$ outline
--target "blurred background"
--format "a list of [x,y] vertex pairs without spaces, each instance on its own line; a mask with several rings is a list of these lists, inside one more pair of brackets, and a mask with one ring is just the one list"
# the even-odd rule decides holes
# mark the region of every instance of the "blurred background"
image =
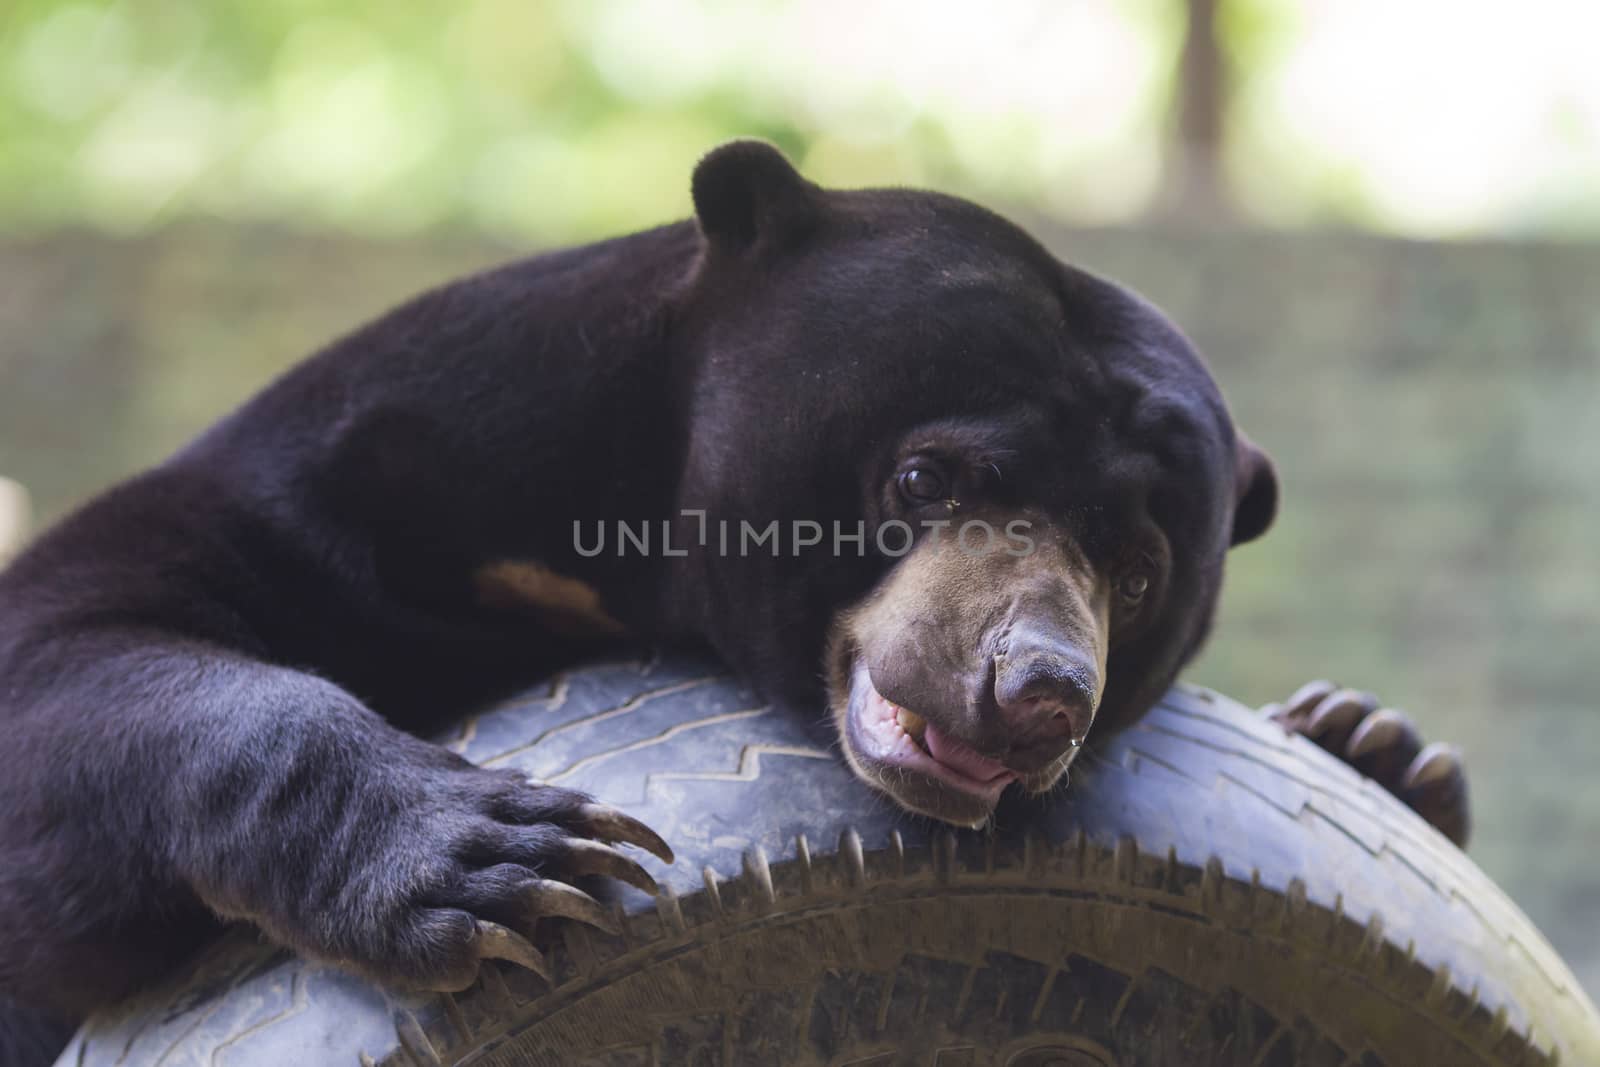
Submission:
[[[423,286],[514,255],[686,216],[688,173],[701,152],[735,134],[770,138],[825,184],[921,184],[972,196],[1032,226],[1064,257],[1138,287],[1168,309],[1208,353],[1241,423],[1277,458],[1286,491],[1278,529],[1235,557],[1217,638],[1189,677],[1258,704],[1323,674],[1373,690],[1467,750],[1478,822],[1472,853],[1534,917],[1595,993],[1600,993],[1600,385],[1600,7],[1591,0],[1300,0],[1042,0],[1038,2],[629,0],[208,0],[8,0],[0,14],[0,474],[26,486],[44,523],[108,482],[156,460],[307,351]],[[0,484],[0,529],[21,522],[21,495]]]

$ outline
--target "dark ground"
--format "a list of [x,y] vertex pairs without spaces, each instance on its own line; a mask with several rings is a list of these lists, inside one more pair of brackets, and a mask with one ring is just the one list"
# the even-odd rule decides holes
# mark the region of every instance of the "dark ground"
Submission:
[[[1276,457],[1286,490],[1278,529],[1236,556],[1217,638],[1188,677],[1259,704],[1318,674],[1370,688],[1417,715],[1429,735],[1462,742],[1473,778],[1478,831],[1471,852],[1535,918],[1595,994],[1600,991],[1600,686],[1600,249],[1591,246],[1421,245],[1345,236],[1101,231],[1056,233],[1052,244],[1067,258],[1134,285],[1167,309],[1206,350],[1241,423]],[[518,253],[516,249],[463,242],[388,244],[194,225],[131,241],[72,235],[0,246],[0,472],[29,485],[46,520],[100,486],[159,458],[297,357],[420,287]]]

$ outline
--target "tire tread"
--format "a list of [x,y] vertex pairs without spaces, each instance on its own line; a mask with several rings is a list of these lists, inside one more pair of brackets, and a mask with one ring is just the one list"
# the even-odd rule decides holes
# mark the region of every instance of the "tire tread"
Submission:
[[[964,895],[1021,903],[1043,894],[1253,944],[1260,951],[1306,955],[1449,1037],[1481,1064],[1600,1063],[1600,1021],[1565,966],[1505,895],[1420,818],[1309,743],[1204,690],[1180,689],[1088,763],[1095,789],[1159,799],[1167,792],[1219,818],[1213,835],[1226,849],[1196,848],[1187,808],[1122,826],[1066,806],[1040,820],[1063,833],[959,834],[858,804],[853,817],[827,826],[813,819],[785,837],[710,838],[667,873],[657,897],[625,896],[618,937],[565,923],[547,951],[553,986],[509,965],[487,963],[477,984],[453,997],[388,995],[245,938],[216,950],[181,985],[81,1031],[69,1053],[80,1067],[190,1062],[226,1067],[284,1060],[232,1060],[233,1050],[269,1037],[292,1049],[307,1010],[348,1002],[353,1019],[386,1024],[361,1030],[359,1062],[381,1067],[579,1063],[518,1040],[536,1032],[551,1050],[563,1039],[563,1012],[610,984],[668,962],[687,974],[745,934],[891,904],[898,907]],[[1153,964],[1119,968],[1096,956],[1093,930],[1083,944],[1048,962],[997,950],[948,957],[914,944],[876,973],[849,959],[791,986],[758,982],[723,992],[729,1003],[696,1015],[640,1004],[653,1036],[594,1051],[582,1064],[671,1064],[694,1048],[717,1062],[770,1062],[786,1040],[814,1055],[846,1038],[897,1061],[885,1033],[934,1021],[1071,1029],[1085,1040],[1245,1064],[1381,1064],[1373,1049],[1334,1042],[1302,1013],[1274,1013],[1230,982],[1209,989]],[[636,752],[651,753],[639,794],[605,799],[669,812],[685,796],[711,811],[736,811],[766,790],[837,774],[835,757],[803,735],[778,732],[781,721],[740,685],[700,666],[653,659],[565,671],[531,695],[468,718],[447,743],[473,760],[563,776],[579,787]],[[1297,860],[1295,850],[1356,864],[1344,882]],[[1234,815],[1250,821],[1244,838],[1227,836]],[[785,1020],[780,1028],[750,1028],[754,1017]],[[245,985],[259,994],[254,1009],[243,1009]]]

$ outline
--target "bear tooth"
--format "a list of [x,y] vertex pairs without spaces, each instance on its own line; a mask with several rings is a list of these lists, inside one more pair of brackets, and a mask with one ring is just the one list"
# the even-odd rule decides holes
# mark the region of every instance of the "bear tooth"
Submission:
[[896,720],[899,726],[908,734],[920,741],[926,729],[926,720],[904,708],[896,706]]

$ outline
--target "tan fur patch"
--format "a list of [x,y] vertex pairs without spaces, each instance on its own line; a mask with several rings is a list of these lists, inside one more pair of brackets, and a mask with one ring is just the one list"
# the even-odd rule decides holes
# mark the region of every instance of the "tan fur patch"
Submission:
[[532,613],[555,633],[576,637],[624,634],[626,628],[604,610],[599,593],[591,586],[577,579],[559,574],[540,563],[529,561],[501,561],[486,566],[475,572],[474,581],[481,602],[488,606],[524,610]]

